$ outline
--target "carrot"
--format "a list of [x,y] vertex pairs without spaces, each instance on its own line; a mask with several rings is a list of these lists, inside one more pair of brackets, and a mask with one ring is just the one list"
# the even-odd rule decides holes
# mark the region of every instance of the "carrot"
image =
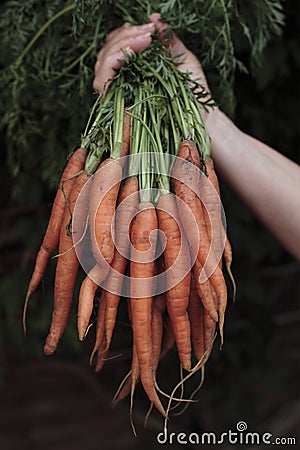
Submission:
[[131,407],[133,403],[133,397],[136,385],[137,385],[139,378],[139,363],[137,351],[135,343],[133,343],[132,357],[131,372]]
[[114,405],[124,399],[131,393],[131,411],[132,409],[133,397],[135,389],[139,379],[139,365],[136,348],[135,344],[133,342],[132,351],[132,355],[131,370],[126,376],[115,397],[113,403]]
[[107,356],[109,351],[106,344],[105,337],[104,339],[99,346],[97,352],[97,358],[95,368],[95,372],[100,372],[107,359]]
[[223,255],[224,260],[226,269],[229,276],[231,280],[233,288],[233,302],[235,301],[236,297],[236,285],[234,277],[231,268],[233,258],[232,255],[232,249],[230,241],[227,235],[225,237],[225,243]]
[[[133,412],[134,394],[136,386],[140,378],[140,370],[139,359],[136,344],[134,339],[133,338],[132,353],[131,373],[130,376],[130,420],[133,432],[136,435],[135,427],[133,421]],[[129,310],[129,317],[132,322],[132,301],[130,298],[128,302]]]
[[163,334],[163,314],[166,307],[166,294],[160,294],[155,296],[153,300],[152,321],[152,334],[153,356],[153,369],[155,375],[157,370],[157,369],[161,355],[161,350]]
[[[123,395],[127,394],[128,389],[129,387],[130,397],[130,420],[133,432],[136,437],[136,432],[133,420],[133,411],[134,397],[135,389],[140,377],[139,372],[139,362],[138,355],[135,343],[133,341],[132,356],[131,371],[130,376],[128,380],[128,386],[126,382],[124,387],[123,394]],[[130,386],[129,384],[130,381]]]
[[[201,202],[197,192],[199,184],[199,175],[193,165],[198,165],[197,158],[198,151],[194,142],[190,141],[183,141],[179,147],[178,156],[183,159],[176,159],[173,168],[173,183],[176,195],[183,201],[178,203],[182,223],[187,234],[191,240],[192,251],[195,252],[195,241],[193,230],[196,223],[200,238],[197,255],[198,265],[197,270],[201,263],[202,271],[197,271],[198,281],[195,277],[196,285],[202,284],[203,278],[205,279],[207,275],[217,295],[218,299],[219,325],[221,340],[223,343],[223,336],[224,314],[227,302],[227,290],[221,267],[218,264],[211,249],[210,242],[208,236]],[[205,307],[207,308],[213,320],[216,319],[215,309],[210,301],[208,309],[205,303],[205,297],[200,295]],[[183,202],[188,208],[181,208]],[[195,193],[194,187],[197,188]]]
[[131,239],[132,245],[130,259],[130,295],[133,335],[134,343],[136,347],[140,370],[140,377],[144,388],[150,400],[165,417],[165,412],[155,389],[155,382],[153,370],[153,353],[151,327],[152,309],[152,298],[153,292],[152,279],[154,272],[154,267],[155,251],[157,236],[157,217],[155,209],[152,203],[147,201],[139,203],[138,212],[132,223],[131,232]]
[[214,339],[215,334],[216,324],[205,309],[204,310],[204,317],[203,315],[204,321],[204,338],[205,362],[206,362],[209,357],[212,350]]
[[163,357],[173,348],[175,341],[174,335],[173,333],[171,321],[169,316],[168,315],[164,322],[164,328],[163,337],[162,348],[161,357]]
[[85,148],[80,147],[71,156],[62,174],[57,192],[54,201],[48,225],[42,243],[38,252],[32,276],[30,280],[26,295],[23,313],[23,326],[25,334],[26,332],[26,325],[25,321],[28,302],[30,296],[37,288],[45,272],[49,257],[58,246],[59,242],[60,231],[63,219],[65,206],[65,198],[68,198],[70,192],[75,181],[75,175],[83,169],[86,157],[87,151]]
[[120,163],[123,169],[125,163],[125,159],[124,157],[128,155],[130,146],[130,142],[131,122],[131,118],[125,111],[123,122],[123,133],[122,146],[120,158]]
[[78,306],[78,310],[77,325],[79,340],[83,340],[85,338],[88,327],[93,309],[94,301],[95,294],[97,289],[106,276],[106,272],[104,271],[102,267],[96,264],[90,271],[82,282],[79,295]]
[[[124,379],[114,398],[114,404],[120,401],[126,397],[131,393],[131,402],[130,409],[132,415],[133,397],[136,385],[139,379],[139,365],[136,347],[135,343],[133,341],[132,348],[132,355],[131,370]],[[131,299],[129,297],[128,302],[128,313],[131,322],[132,320],[131,303]]]
[[93,254],[98,264],[108,271],[109,265],[112,261],[114,253],[113,231],[114,225],[114,216],[119,188],[122,178],[122,168],[119,161],[111,158],[106,158],[101,164],[94,176],[91,189],[89,213],[89,221]]
[[100,371],[105,361],[105,356],[106,356],[105,352],[106,346],[104,330],[105,320],[105,311],[106,305],[101,295],[98,309],[96,329],[96,338],[94,346],[90,358],[90,364],[92,366],[95,355],[97,356],[95,367],[95,371]]
[[202,301],[203,305],[210,315],[215,322],[219,321],[218,320],[218,312],[216,304],[215,305],[214,294],[213,296],[214,291],[209,280],[210,279],[206,279],[202,282],[199,281],[203,270],[203,265],[196,259],[192,269],[193,274],[197,291]]
[[214,271],[216,263],[210,250],[210,245],[207,234],[200,197],[200,159],[198,150],[194,141],[183,141],[178,151],[178,158],[175,160],[172,172],[172,182],[176,196],[178,197],[177,202],[181,220],[186,233],[189,238],[192,255],[193,258],[197,257],[204,267],[205,265],[208,275]]
[[204,346],[204,314],[203,305],[197,291],[194,279],[195,278],[191,277],[191,289],[189,303],[188,311],[191,325],[191,332],[193,348],[194,354],[199,362],[203,357],[205,349]]
[[116,395],[115,393],[112,403],[114,407],[117,403],[118,403],[123,400],[128,396],[131,391],[132,377],[132,369],[126,374],[117,390]]
[[129,239],[130,223],[136,212],[138,201],[138,179],[135,177],[129,177],[121,187],[119,197],[119,205],[116,212],[116,217],[115,250],[113,259],[111,263],[111,268],[108,274],[105,284],[106,315],[105,324],[106,343],[109,347],[111,340],[115,324],[120,295],[122,288],[123,276],[125,272],[127,264],[127,258],[129,250]]
[[[162,346],[161,353],[160,357],[162,358],[171,350],[175,343],[174,333],[173,333],[171,321],[166,309],[166,314],[163,318],[163,327]],[[158,258],[158,263],[159,273],[163,273],[162,274],[166,271],[166,267],[164,259],[163,254]],[[166,299],[166,293],[162,293],[165,297]]]
[[[77,177],[70,193],[68,201],[68,208],[66,205],[63,222],[61,228],[58,259],[56,269],[54,293],[54,305],[50,329],[44,348],[44,353],[49,356],[54,352],[66,326],[71,306],[74,288],[79,265],[78,255],[81,250],[80,240],[83,235],[87,220],[87,210],[90,182],[79,197],[81,191],[89,179],[89,177],[85,172],[81,172]],[[74,211],[76,203],[76,215],[72,221],[72,232],[68,231],[70,227],[70,221]]]
[[178,224],[178,214],[174,195],[169,193],[159,197],[157,204],[157,210],[159,225],[159,229],[164,233],[166,241],[164,251],[164,258],[167,271],[167,308],[171,321],[180,361],[184,369],[189,370],[191,366],[191,356],[190,325],[187,312],[190,290],[190,258],[187,241]]
[[[157,368],[158,370],[159,361],[162,355],[161,352],[162,347],[163,327],[163,314],[166,307],[166,297],[165,293],[154,296],[153,302],[152,319],[151,327],[152,335],[153,357],[153,370],[154,378],[156,378]],[[145,428],[153,408],[153,403],[151,403],[148,411],[146,415],[144,423]]]
[[208,237],[217,262],[221,264],[222,260],[222,256],[224,248],[223,229],[221,210],[221,205],[219,185],[217,176],[214,170],[213,161],[211,158],[206,158],[205,161],[207,176],[205,174],[201,174],[200,184],[201,196],[204,209],[204,214]]
[[[221,245],[223,248],[223,257],[225,264],[226,269],[229,276],[231,280],[233,287],[233,300],[235,300],[236,294],[236,284],[231,269],[232,259],[232,250],[230,241],[224,227],[222,222],[222,240]],[[213,160],[212,158],[206,158],[205,162],[208,176],[208,179],[212,184],[214,188],[220,197],[220,191],[218,179],[216,172],[215,172]],[[208,234],[210,230],[210,227],[208,227]]]
[[206,225],[212,249],[213,252],[219,265],[214,273],[216,278],[218,278],[218,285],[214,285],[218,300],[218,304],[221,340],[223,342],[223,327],[225,311],[227,306],[227,291],[224,278],[221,269],[222,257],[226,243],[226,234],[223,226],[221,212],[221,205],[219,185],[212,158],[206,158],[205,162],[208,175],[208,177],[202,174],[200,184],[203,203],[207,212],[206,218],[207,222]]

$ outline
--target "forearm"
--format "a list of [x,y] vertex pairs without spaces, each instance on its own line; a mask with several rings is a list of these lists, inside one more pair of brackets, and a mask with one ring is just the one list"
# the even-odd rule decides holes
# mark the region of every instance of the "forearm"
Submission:
[[217,110],[209,114],[207,121],[208,130],[212,140],[212,155],[219,173],[256,215],[294,256],[300,260],[300,167],[271,148],[242,132],[220,111]]

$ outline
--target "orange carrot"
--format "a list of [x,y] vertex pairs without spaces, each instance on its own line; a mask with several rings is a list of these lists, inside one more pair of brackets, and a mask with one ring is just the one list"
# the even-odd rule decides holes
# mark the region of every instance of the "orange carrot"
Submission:
[[137,351],[135,343],[133,343],[132,357],[131,372],[131,404],[133,401],[133,395],[137,384],[139,379],[139,363]]
[[198,149],[193,141],[183,141],[178,151],[178,158],[175,160],[172,172],[172,181],[177,199],[178,208],[183,226],[189,239],[193,259],[196,256],[209,273],[208,276],[215,270],[216,262],[210,249],[210,245],[207,234],[200,197],[200,161]]
[[[140,377],[139,368],[139,362],[137,350],[135,343],[133,339],[132,352],[131,374],[130,377],[130,405],[131,421],[133,426],[132,418],[133,400],[133,399],[136,386]],[[129,317],[132,322],[132,302],[130,298],[128,302],[129,310]]]
[[119,188],[122,178],[122,168],[119,161],[109,158],[102,162],[93,179],[90,196],[89,219],[92,247],[93,254],[98,264],[108,271],[109,265],[112,261],[114,253],[114,216]]
[[223,327],[225,311],[227,306],[227,291],[225,281],[221,270],[222,268],[222,256],[224,251],[226,239],[226,234],[222,222],[220,192],[219,185],[216,173],[214,169],[213,160],[207,157],[205,161],[208,177],[202,174],[200,184],[203,206],[206,210],[206,226],[211,246],[212,252],[214,253],[218,267],[212,275],[212,284],[215,280],[214,288],[218,298],[218,304],[221,340],[223,340]]
[[[135,427],[133,421],[133,413],[134,395],[136,386],[140,378],[140,370],[139,359],[136,344],[134,339],[133,337],[132,352],[132,361],[131,365],[130,384],[130,420],[133,432],[136,435]],[[132,308],[133,304],[131,299],[129,297],[128,303],[128,307],[129,317],[132,323]],[[126,385],[124,389],[125,391],[126,387]]]
[[199,295],[202,301],[203,305],[210,315],[215,322],[219,321],[218,320],[218,312],[216,304],[215,305],[214,294],[213,296],[214,291],[212,287],[209,279],[206,279],[202,282],[199,281],[202,273],[203,273],[203,265],[196,259],[192,269],[194,277],[196,288]]
[[[157,319],[158,325],[162,327],[162,331],[157,334],[163,334],[160,338],[160,344],[161,348],[160,353],[160,359],[172,348],[175,343],[175,340],[173,332],[171,323],[170,316],[164,317],[166,311],[167,301],[167,296],[165,291],[157,296],[159,300],[157,305],[155,308],[155,299],[154,302],[154,309],[158,310],[160,314]],[[158,258],[157,265],[158,273],[163,274],[166,270],[163,254]],[[153,317],[155,313],[153,310]],[[158,344],[157,346],[157,353],[158,351]],[[154,328],[152,325],[152,329]]]
[[207,228],[207,233],[213,249],[217,262],[221,263],[224,247],[222,218],[221,211],[221,203],[218,179],[214,169],[213,160],[209,157],[205,159],[207,175],[203,174],[201,175],[200,186],[203,205],[205,209],[206,224]]
[[123,157],[127,156],[129,152],[130,142],[131,122],[131,116],[125,113],[124,115],[123,124],[123,131],[122,148],[120,158],[120,162],[122,166],[122,168],[124,167],[125,159]]
[[127,264],[127,258],[129,250],[129,241],[130,223],[136,212],[139,199],[138,194],[138,179],[135,177],[129,177],[121,187],[119,197],[119,205],[116,212],[115,250],[113,259],[111,263],[111,269],[108,274],[105,284],[105,290],[102,295],[105,295],[106,307],[106,317],[105,324],[106,342],[109,347],[115,324],[120,295],[122,288],[123,276],[125,272]]
[[[85,172],[81,172],[76,179],[69,196],[68,203],[68,207],[66,206],[60,235],[59,252],[56,270],[54,294],[54,305],[50,330],[44,346],[44,353],[49,356],[54,352],[66,326],[71,306],[74,288],[79,264],[78,255],[81,249],[80,239],[82,238],[86,227],[89,191],[89,189],[84,189],[83,194],[79,196],[81,191],[89,179],[89,177]],[[70,227],[70,222],[75,206],[76,203],[76,217],[73,218],[72,225],[72,232],[68,231]],[[75,245],[73,240],[76,239]]]
[[164,322],[164,328],[163,337],[162,348],[161,357],[164,357],[173,347],[175,343],[175,340],[173,332],[172,327],[171,321],[169,316],[167,316]]
[[153,370],[153,353],[151,327],[152,307],[152,298],[153,292],[152,279],[154,272],[154,267],[155,251],[157,236],[157,217],[155,209],[152,203],[148,202],[142,202],[139,205],[137,214],[133,221],[131,229],[131,238],[132,246],[130,260],[130,295],[133,335],[134,343],[136,347],[140,370],[140,377],[144,388],[150,400],[161,413],[165,416],[165,412],[155,388],[155,382]]
[[187,241],[185,236],[181,231],[178,222],[179,221],[175,198],[173,194],[166,194],[160,196],[157,203],[157,212],[159,224],[159,229],[164,233],[166,241],[164,251],[164,258],[167,271],[167,308],[171,321],[180,361],[184,369],[189,370],[191,366],[191,354],[190,325],[187,312],[190,292],[190,258]]
[[95,372],[100,372],[107,359],[108,353],[109,351],[106,344],[105,337],[104,340],[103,340],[98,348],[97,353],[97,358],[95,368]]
[[106,353],[105,351],[106,347],[105,336],[104,332],[105,318],[105,311],[106,305],[100,296],[100,301],[98,309],[96,329],[96,338],[93,350],[90,357],[90,365],[92,365],[94,360],[95,354],[97,358],[95,365],[95,370],[96,372],[100,371],[105,361]]
[[[223,248],[223,257],[225,264],[226,269],[231,280],[233,287],[233,300],[235,300],[236,294],[236,285],[231,269],[232,259],[232,250],[230,241],[226,232],[223,223],[222,226],[222,240],[221,245]],[[218,179],[216,172],[215,172],[213,160],[212,158],[206,158],[205,162],[208,176],[208,179],[212,184],[214,188],[220,197],[220,191]],[[212,232],[210,226],[207,226],[208,234]],[[206,213],[207,215],[207,210]],[[207,219],[206,220],[208,223]],[[210,239],[211,241],[211,236]]]
[[106,273],[100,265],[96,264],[90,271],[82,282],[79,295],[78,306],[78,310],[77,325],[79,340],[83,340],[86,335],[94,305],[94,300],[95,294],[97,289],[101,283],[105,279]]
[[131,393],[131,403],[132,405],[134,392],[139,379],[139,365],[136,348],[135,344],[133,342],[132,351],[132,356],[131,369],[124,380],[122,385],[121,385],[119,390],[113,401],[114,405],[124,399]]
[[152,334],[153,356],[153,369],[155,375],[157,370],[157,369],[161,355],[161,351],[163,332],[163,314],[166,307],[166,294],[160,294],[155,296],[153,300],[152,319]]
[[[223,341],[223,336],[224,314],[227,302],[227,289],[221,268],[214,256],[214,252],[211,249],[203,213],[203,208],[199,197],[197,191],[199,184],[199,176],[193,167],[197,162],[198,149],[193,141],[183,141],[178,152],[178,156],[182,158],[175,161],[173,169],[173,183],[176,194],[188,208],[182,208],[182,203],[178,201],[178,207],[183,226],[192,243],[192,247],[197,244],[194,241],[194,233],[190,231],[194,228],[196,222],[200,237],[200,241],[198,246],[197,259],[202,267],[202,272],[198,273],[198,281],[195,276],[196,285],[203,282],[207,275],[217,295],[218,299],[219,325],[222,343]],[[212,304],[210,303],[208,311],[211,315],[212,319],[216,319],[215,311],[213,311]],[[201,296],[203,303],[206,297]],[[196,185],[196,192],[193,190]],[[195,252],[195,249],[191,251]]]
[[194,354],[199,362],[203,357],[205,349],[204,346],[204,314],[203,305],[197,291],[194,279],[195,278],[191,277],[191,288],[188,311],[191,325],[191,332],[193,348]]
[[212,350],[215,334],[216,324],[205,309],[204,310],[204,348],[206,353],[205,354],[205,361],[203,362],[206,362],[210,355]]
[[236,295],[236,285],[234,277],[231,269],[232,259],[233,261],[231,244],[227,235],[225,237],[225,245],[223,255],[224,260],[226,269],[229,276],[231,280],[233,288],[233,302],[235,301]]
[[26,326],[25,322],[27,305],[30,296],[37,288],[44,274],[49,258],[53,252],[58,247],[60,232],[64,215],[65,203],[66,203],[65,198],[68,198],[70,192],[75,181],[75,175],[81,171],[84,167],[87,152],[85,148],[80,147],[71,156],[62,174],[57,192],[54,201],[51,214],[45,235],[37,255],[33,273],[28,288],[25,301],[23,315],[23,323],[24,331],[26,331]]
[[[132,357],[131,368],[130,372],[126,375],[117,392],[114,398],[113,403],[114,405],[126,397],[131,393],[131,407],[132,409],[133,397],[136,385],[139,379],[139,364],[136,347],[133,341],[132,348]],[[131,306],[131,302],[129,298],[128,303],[128,310],[130,321],[132,321]]]

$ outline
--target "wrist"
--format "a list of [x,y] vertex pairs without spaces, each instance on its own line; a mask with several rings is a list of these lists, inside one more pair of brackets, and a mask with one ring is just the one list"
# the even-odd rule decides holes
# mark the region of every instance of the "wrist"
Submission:
[[232,139],[233,134],[235,134],[237,129],[233,122],[232,122],[220,108],[215,107],[207,113],[206,120],[206,124],[207,128],[211,141],[211,156],[215,157],[220,148],[224,148],[224,146],[228,140]]

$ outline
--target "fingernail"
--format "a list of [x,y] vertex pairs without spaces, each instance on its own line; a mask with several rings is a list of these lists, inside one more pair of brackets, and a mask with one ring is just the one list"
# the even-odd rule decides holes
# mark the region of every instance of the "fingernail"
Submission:
[[150,23],[143,24],[141,27],[144,29],[153,29],[154,27],[154,23],[150,22]]
[[146,32],[148,33],[138,35],[133,37],[132,40],[134,41],[138,41],[144,38],[148,38],[148,37],[152,36],[152,32]]

